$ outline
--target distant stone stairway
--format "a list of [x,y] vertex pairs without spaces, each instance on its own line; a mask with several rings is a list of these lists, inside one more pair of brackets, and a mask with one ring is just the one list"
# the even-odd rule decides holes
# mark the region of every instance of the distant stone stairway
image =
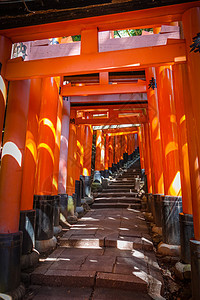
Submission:
[[124,208],[141,209],[141,201],[136,190],[135,191],[134,182],[135,182],[134,178],[135,176],[140,175],[139,162],[139,158],[131,167],[123,172],[120,176],[113,180],[109,183],[107,188],[105,189],[95,197],[95,200],[92,206],[92,208],[96,209],[111,208]]
[[[141,203],[134,186],[133,176],[141,174],[137,167],[140,162],[136,162],[128,170],[124,170],[115,180],[109,184],[107,189],[98,194],[92,207],[79,221],[68,230],[65,229],[63,236],[59,239],[59,245],[57,249],[45,259],[41,259],[39,266],[33,271],[30,277],[31,284],[30,289],[33,300],[43,299],[54,300],[58,299],[111,300],[119,300],[124,299],[128,300],[163,299],[160,295],[163,284],[162,276],[153,249],[153,245],[149,234],[149,230],[142,212],[140,211]],[[124,182],[128,182],[124,187],[120,187]]]

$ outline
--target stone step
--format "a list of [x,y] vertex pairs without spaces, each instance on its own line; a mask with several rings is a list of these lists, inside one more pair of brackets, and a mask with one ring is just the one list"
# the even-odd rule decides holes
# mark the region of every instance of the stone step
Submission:
[[134,197],[114,197],[110,198],[106,197],[97,197],[96,199],[95,197],[95,202],[93,203],[120,203],[118,202],[123,203],[139,203],[142,201],[138,198]]
[[[97,237],[89,235],[82,236],[77,236],[61,237],[59,242],[59,246],[63,248],[71,249],[83,249],[84,251],[89,250],[100,251],[104,247],[109,247],[118,249],[123,250],[134,250],[132,249],[140,250],[153,251],[153,245],[152,241],[148,238],[142,237],[141,231],[145,231],[143,229],[139,230],[139,229],[135,232],[135,236],[130,236],[125,232],[121,233],[119,237],[116,233],[105,235],[104,236],[103,232]],[[60,267],[63,268],[63,266]]]
[[98,203],[100,202],[96,203],[94,202],[91,207],[93,208],[91,209],[99,209],[108,208],[113,209],[118,208],[122,208],[137,209],[135,210],[141,209],[141,203],[131,203],[123,202],[107,203]]
[[113,184],[109,184],[108,186],[108,190],[109,188],[122,189],[134,189],[134,186],[133,185],[129,185],[125,184],[127,185]]
[[124,180],[125,181],[121,180],[115,180],[117,181],[113,181],[109,182],[109,185],[115,184],[118,185],[133,185],[134,183],[134,181],[130,181]]
[[117,189],[114,187],[111,188],[110,186],[109,188],[105,189],[102,190],[103,194],[104,192],[113,193],[124,193],[124,192],[128,193],[126,192],[133,193],[131,192],[136,193],[136,190],[133,188],[129,189],[131,188],[126,188],[122,187],[124,188],[120,187],[121,188]]
[[112,193],[108,192],[105,189],[105,191],[98,194],[97,193],[97,198],[100,197],[109,197],[107,198],[114,197],[127,197],[125,198],[133,197],[137,198],[137,195],[139,195],[135,192],[125,192],[121,193],[118,191]]

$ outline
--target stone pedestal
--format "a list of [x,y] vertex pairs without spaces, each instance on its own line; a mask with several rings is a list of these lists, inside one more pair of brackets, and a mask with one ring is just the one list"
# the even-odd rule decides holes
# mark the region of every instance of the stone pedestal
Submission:
[[56,245],[56,239],[53,234],[53,222],[54,208],[55,200],[54,196],[50,195],[35,195],[34,198],[34,208],[36,211],[36,220],[35,233],[36,243],[35,248],[40,252],[45,252],[49,250],[54,248]]
[[182,262],[187,263],[185,264],[190,264],[191,259],[190,254],[190,240],[194,238],[193,216],[193,215],[181,213],[179,215],[180,229],[180,233],[181,251],[181,258]]
[[0,292],[3,293],[9,293],[18,289],[20,285],[20,281],[21,269],[20,263],[22,247],[22,243],[23,233],[21,232],[15,232],[17,233],[4,234],[0,234]]
[[200,241],[195,240],[191,240],[190,242],[191,260],[191,270],[192,288],[192,299],[195,300],[199,300],[200,298]]
[[53,223],[54,221],[53,228],[53,232],[56,237],[62,230],[62,228],[59,223],[60,219],[60,195],[55,195],[54,198],[55,201],[54,204],[53,221],[54,219]]
[[162,222],[162,228],[163,242],[167,244],[174,245],[180,245],[180,230],[179,215],[182,211],[182,197],[176,196],[161,196],[162,210],[162,217],[163,215]]
[[153,195],[154,203],[154,211],[155,217],[154,215],[156,227],[162,227],[162,196],[164,195],[159,194],[155,194]]

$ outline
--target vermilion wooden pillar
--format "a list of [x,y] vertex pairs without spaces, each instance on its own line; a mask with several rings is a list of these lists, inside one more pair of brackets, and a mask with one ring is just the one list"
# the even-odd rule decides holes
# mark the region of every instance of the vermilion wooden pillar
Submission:
[[[188,74],[189,82],[188,82],[190,90],[191,96],[191,100],[190,111],[192,108],[194,121],[193,125],[193,130],[196,134],[196,147],[194,144],[194,140],[191,136],[191,144],[189,140],[189,156],[191,171],[192,197],[194,232],[195,240],[190,241],[191,260],[191,264],[192,292],[192,298],[195,300],[199,299],[200,295],[200,284],[199,286],[200,278],[200,197],[199,193],[200,187],[200,175],[199,171],[200,159],[200,133],[199,135],[200,127],[199,113],[200,105],[199,101],[200,89],[199,71],[200,65],[199,46],[200,24],[200,7],[195,7],[190,9],[183,14],[182,22],[183,26],[184,34],[186,42],[187,62]],[[191,146],[195,147],[192,154],[192,151]],[[189,129],[189,134],[193,135]],[[194,156],[196,153],[196,157]]]
[[63,101],[62,112],[61,128],[60,147],[59,170],[58,183],[58,193],[61,194],[66,194],[67,186],[67,166],[68,158],[69,138],[70,118],[70,101],[69,97],[64,97]]
[[22,179],[22,166],[24,154],[27,122],[29,101],[30,81],[16,81],[10,83],[7,114],[5,128],[5,133],[2,154],[0,178],[0,233],[12,233],[18,231],[20,207],[20,199]]
[[97,130],[96,133],[96,149],[95,164],[95,170],[100,171],[101,169],[101,157],[102,141],[102,130]]
[[108,163],[108,167],[111,168],[114,161],[114,136],[109,136],[108,145],[108,159],[109,157]]
[[38,124],[40,109],[41,100],[42,84],[42,79],[32,79],[30,87],[30,95],[29,106],[26,139],[25,152],[24,159],[23,176],[21,194],[21,201],[20,210],[23,211],[28,210],[32,210],[33,208],[34,184],[35,186],[35,176],[37,157],[37,152],[38,130]]
[[144,165],[145,173],[148,174],[146,173],[147,169],[147,159],[146,146],[146,142],[144,128],[144,124],[142,124],[141,127],[142,145],[143,147],[142,146],[143,150],[143,155]]
[[190,172],[188,152],[188,142],[187,138],[186,119],[185,107],[184,98],[184,89],[183,82],[182,65],[174,65],[173,68],[174,90],[176,109],[177,127],[178,131],[179,153],[179,158],[181,179],[182,193],[182,197],[183,213],[188,214],[192,214],[192,206],[191,191],[190,176]]
[[[61,134],[61,129],[62,115],[63,101],[62,96],[59,96],[58,101],[57,117],[56,132],[56,140],[54,154],[54,164],[53,175],[52,190],[52,194],[58,195],[58,187],[59,169],[60,152]],[[59,90],[59,86],[58,84],[58,88]]]
[[131,141],[131,134],[127,135],[127,145],[128,155],[132,154],[131,153],[131,143],[130,145]]
[[156,79],[156,72],[154,67],[153,67],[146,69],[145,73],[146,75],[147,86],[148,104],[148,112],[150,127],[151,145],[150,143],[152,157],[153,175],[152,179],[153,185],[153,194],[164,194],[164,189],[163,168],[162,153],[161,142],[160,127],[160,123],[158,105],[158,99],[157,88],[148,88],[149,83],[152,78]]
[[39,123],[38,144],[37,149],[38,153],[37,168],[36,172],[35,189],[35,195],[51,195],[52,193],[53,170],[54,166],[54,153],[56,138],[56,127],[57,119],[58,97],[58,89],[54,78],[44,78],[42,86],[42,94],[40,114]]
[[30,256],[34,247],[35,249],[35,235],[34,231],[36,218],[35,217],[36,212],[33,208],[34,191],[35,181],[35,176],[37,157],[37,151],[38,129],[38,123],[40,110],[42,87],[42,79],[31,79],[30,91],[29,106],[27,128],[26,137],[25,152],[24,159],[23,174],[21,194],[20,215],[20,219],[19,230],[23,232],[22,255]]
[[104,157],[105,153],[104,144],[104,139],[102,130],[97,130],[96,133],[96,149],[95,164],[94,181],[95,182],[99,182],[97,183],[101,184],[101,176],[100,171],[103,171],[104,169]]
[[120,146],[119,137],[117,134],[115,137],[115,163],[118,163],[120,159]]
[[83,168],[83,175],[86,176],[91,176],[91,162],[92,150],[92,146],[93,130],[91,125],[87,125],[85,126],[85,130],[84,151]]
[[134,140],[135,144],[133,145],[135,145],[135,149],[137,149],[139,145],[138,138],[138,134],[134,134]]
[[22,235],[19,231],[20,203],[20,199],[22,179],[22,173],[25,143],[29,101],[30,84],[30,80],[25,81],[18,81],[12,82],[11,81],[9,91],[7,113],[5,127],[4,141],[3,145],[2,154],[0,176],[0,288],[2,293],[12,291],[18,288],[20,284],[20,275],[21,267],[20,263],[21,255]]
[[7,95],[7,91],[8,83],[4,78],[5,69],[7,60],[10,59],[12,46],[12,41],[7,38],[3,36],[0,36],[0,62],[1,66],[0,75],[0,146],[1,144],[2,138],[2,134],[4,118],[6,102]]
[[105,170],[108,170],[108,166],[109,156],[109,137],[107,133],[105,136]]
[[75,120],[76,116],[75,111],[72,111],[70,115],[70,119],[71,119],[69,127],[69,143],[68,150],[67,169],[67,189],[66,191],[68,195],[72,196],[72,195],[75,191],[76,170],[76,166],[77,146],[77,125],[75,124]]
[[126,135],[124,135],[124,153],[128,153],[128,136]]
[[141,169],[144,169],[144,158],[143,147],[142,132],[141,127],[138,127],[138,141],[139,145],[140,159]]
[[[192,197],[194,228],[195,239],[200,241],[200,197],[199,193],[200,185],[200,174],[199,170],[200,158],[200,136],[199,132],[200,128],[200,122],[199,117],[200,105],[199,101],[200,89],[199,75],[200,61],[199,52],[195,53],[194,51],[190,52],[191,48],[190,46],[193,42],[193,38],[195,38],[200,31],[200,8],[196,7],[189,10],[184,13],[182,21],[183,23],[184,34],[186,41],[187,61],[188,79],[190,80],[185,83],[189,88],[191,94],[190,103],[190,107],[189,105],[185,108],[189,107],[190,111],[192,110],[192,114],[188,120],[192,123],[191,118],[194,120],[193,125],[193,130],[192,127],[189,131],[189,154],[191,173]],[[195,137],[192,136],[195,132]],[[195,154],[195,148],[197,152]],[[196,141],[196,147],[195,144],[195,139]]]
[[[93,129],[91,125],[85,125],[84,131],[85,130],[84,134],[85,138],[83,143],[84,147],[83,169],[84,180],[85,186],[85,197],[89,197],[88,201],[91,201],[91,177],[90,179],[91,173],[91,165],[92,151],[93,133]],[[86,114],[86,118],[89,118],[89,114],[87,112]]]
[[162,146],[164,178],[164,189],[165,195],[177,196],[181,196],[180,168],[179,164],[178,147],[177,125],[176,118],[176,114],[174,98],[173,80],[172,73],[172,66],[157,67],[157,78],[158,94],[159,114],[160,120],[161,138]]
[[76,170],[76,180],[80,180],[80,175],[84,174],[83,173],[83,168],[84,150],[84,146],[83,148],[84,140],[84,133],[85,135],[84,129],[84,125],[81,125],[77,126],[77,151]]
[[144,132],[145,138],[146,154],[146,163],[145,172],[147,176],[148,193],[152,193],[152,182],[151,161],[151,153],[150,144],[149,129],[149,125],[148,123],[144,123]]

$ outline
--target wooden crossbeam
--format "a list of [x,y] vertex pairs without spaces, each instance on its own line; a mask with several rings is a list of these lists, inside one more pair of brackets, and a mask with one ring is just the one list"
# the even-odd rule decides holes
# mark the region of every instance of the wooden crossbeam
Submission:
[[139,93],[133,94],[128,93],[126,94],[118,94],[102,95],[82,96],[76,96],[70,97],[70,103],[78,103],[80,106],[82,103],[86,103],[88,104],[90,103],[95,105],[95,103],[102,103],[102,104],[106,102],[106,103],[119,102],[118,104],[122,103],[123,106],[123,102],[130,104],[128,105],[134,105],[130,102],[138,102],[140,101],[142,105],[144,101],[147,101],[147,94],[145,93]]
[[54,76],[59,76],[94,73],[96,72],[115,71],[143,69],[149,66],[172,64],[176,62],[185,61],[186,57],[185,44],[184,40],[173,40],[173,42],[164,46],[159,46],[135,49],[123,50],[100,53],[83,54],[73,57],[63,57],[31,61],[19,61],[19,59],[14,60],[9,60],[6,67],[5,78],[8,80],[22,80],[41,77]]
[[117,94],[134,93],[145,93],[146,91],[146,81],[140,81],[140,79],[137,83],[133,83],[107,84],[103,84],[87,86],[68,86],[66,85],[61,88],[61,95],[64,96],[78,96],[99,95]]
[[124,132],[124,133],[133,131],[137,131],[137,127],[125,127],[121,128],[113,128],[103,129],[103,133],[107,134],[110,133],[117,133]]
[[77,125],[81,124],[88,125],[112,125],[129,124],[139,124],[147,122],[147,118],[145,116],[142,116],[138,117],[125,117],[117,118],[119,117],[108,118],[104,118],[88,119],[76,118],[76,123]]

